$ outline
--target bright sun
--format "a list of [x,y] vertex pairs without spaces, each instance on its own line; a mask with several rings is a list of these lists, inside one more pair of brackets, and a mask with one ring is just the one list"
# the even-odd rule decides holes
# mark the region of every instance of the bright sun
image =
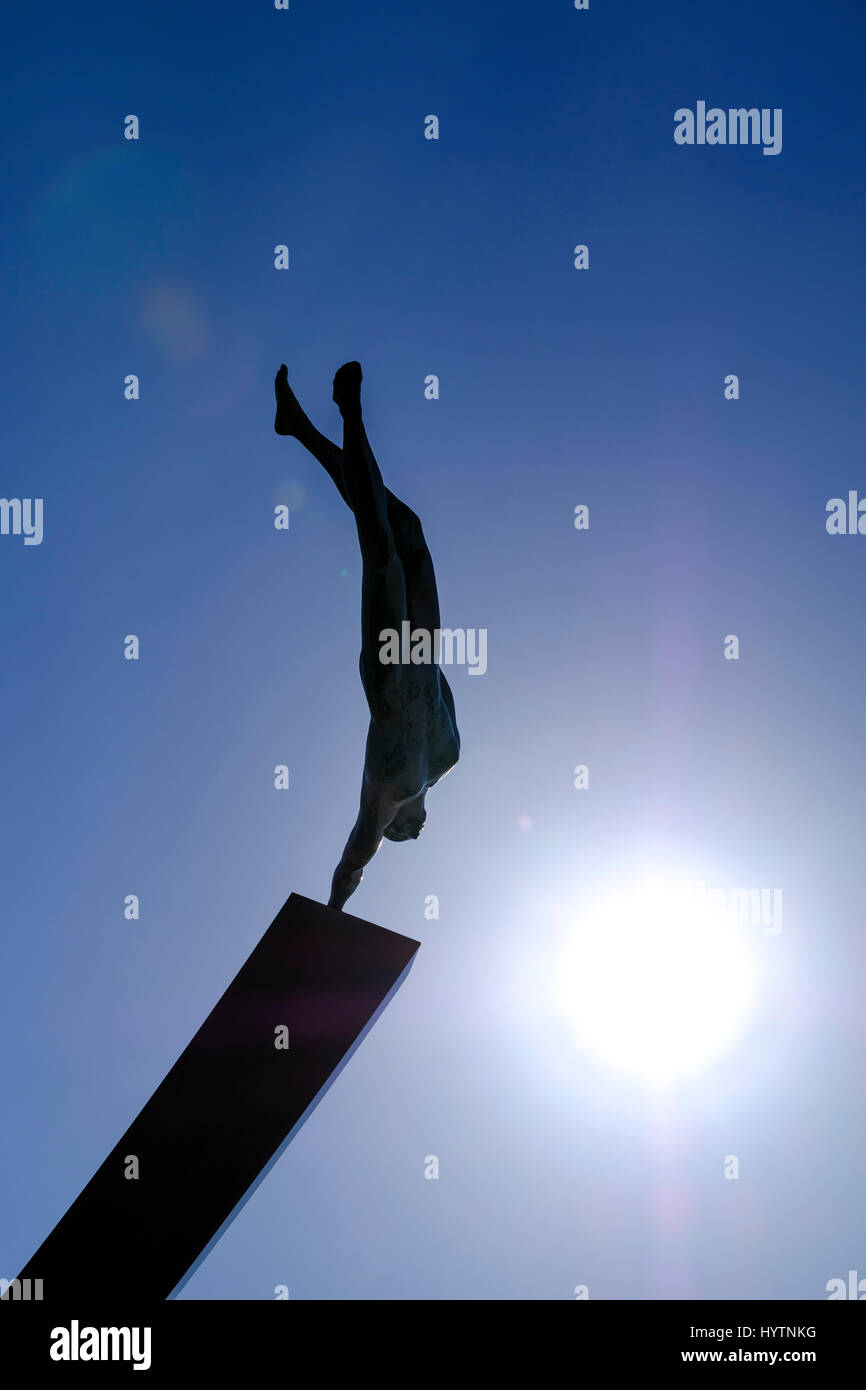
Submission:
[[655,1083],[666,1083],[693,1072],[737,1039],[754,993],[755,971],[745,929],[679,878],[653,878],[601,900],[572,930],[556,964],[556,999],[575,1027],[577,1045],[588,1048],[609,1065],[636,1073]]

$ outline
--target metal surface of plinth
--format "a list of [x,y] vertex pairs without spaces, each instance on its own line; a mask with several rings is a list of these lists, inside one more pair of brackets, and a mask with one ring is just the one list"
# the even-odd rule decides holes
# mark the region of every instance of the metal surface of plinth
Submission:
[[76,1292],[103,1296],[121,1287],[125,1296],[162,1300],[176,1293],[228,1225],[242,1203],[277,1158],[405,976],[420,943],[293,893],[206,1020],[114,1149],[18,1277],[41,1280],[46,1303]]

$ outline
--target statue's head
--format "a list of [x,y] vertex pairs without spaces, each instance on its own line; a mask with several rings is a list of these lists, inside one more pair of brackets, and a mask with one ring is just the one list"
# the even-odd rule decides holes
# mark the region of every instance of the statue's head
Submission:
[[385,838],[397,842],[412,839],[417,839],[426,821],[426,810],[424,806],[424,798],[423,794],[400,807],[396,815],[383,832]]

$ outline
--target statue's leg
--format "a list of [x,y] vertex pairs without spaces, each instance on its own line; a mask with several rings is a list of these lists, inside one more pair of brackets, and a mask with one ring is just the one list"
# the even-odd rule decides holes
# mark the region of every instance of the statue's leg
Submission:
[[379,660],[383,630],[392,629],[399,633],[401,624],[408,616],[404,574],[389,516],[387,495],[377,463],[366,437],[360,403],[360,366],[349,364],[337,373],[334,383],[334,396],[343,417],[342,477],[345,494],[354,514],[362,559],[362,675],[369,700],[375,688],[379,690],[395,672]]
[[287,368],[282,365],[275,379],[275,390],[277,406],[274,428],[276,433],[296,437],[327,471],[347,505],[351,506],[343,483],[342,470],[342,450],[317,430],[301,407],[288,383]]
[[[433,630],[439,626],[439,607],[434,568],[417,514],[385,487],[387,515],[399,558],[404,568],[408,614],[413,626]],[[343,478],[343,451],[315,427],[298,402],[288,383],[286,366],[281,366],[275,381],[277,404],[275,427],[277,433],[296,437],[327,471],[347,505],[352,506]],[[360,444],[365,453],[367,466],[381,476],[365,432],[362,427]]]
[[440,626],[440,611],[434,567],[419,518],[408,506],[386,490],[388,515],[397,550],[404,572],[408,617],[414,629],[419,628],[432,632]]
[[[440,613],[434,568],[419,519],[413,511],[382,484],[381,474],[362,423],[357,444],[363,452],[363,464],[384,493],[387,520],[404,574],[406,611],[403,615],[417,628],[433,631],[440,626]],[[295,437],[327,471],[347,505],[354,510],[344,479],[342,450],[315,427],[298,402],[288,383],[286,367],[282,365],[275,381],[277,408],[275,429],[278,433]]]

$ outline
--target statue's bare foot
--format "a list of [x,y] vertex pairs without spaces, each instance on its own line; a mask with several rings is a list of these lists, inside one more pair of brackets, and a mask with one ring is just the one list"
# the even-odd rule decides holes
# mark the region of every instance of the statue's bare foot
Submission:
[[360,365],[356,360],[340,366],[334,378],[333,385],[333,399],[338,406],[341,415],[361,413],[360,393],[362,374]]
[[288,383],[287,374],[287,366],[282,364],[277,374],[274,383],[277,406],[274,427],[276,433],[285,436],[296,436],[299,432],[299,428],[304,417],[304,413]]

